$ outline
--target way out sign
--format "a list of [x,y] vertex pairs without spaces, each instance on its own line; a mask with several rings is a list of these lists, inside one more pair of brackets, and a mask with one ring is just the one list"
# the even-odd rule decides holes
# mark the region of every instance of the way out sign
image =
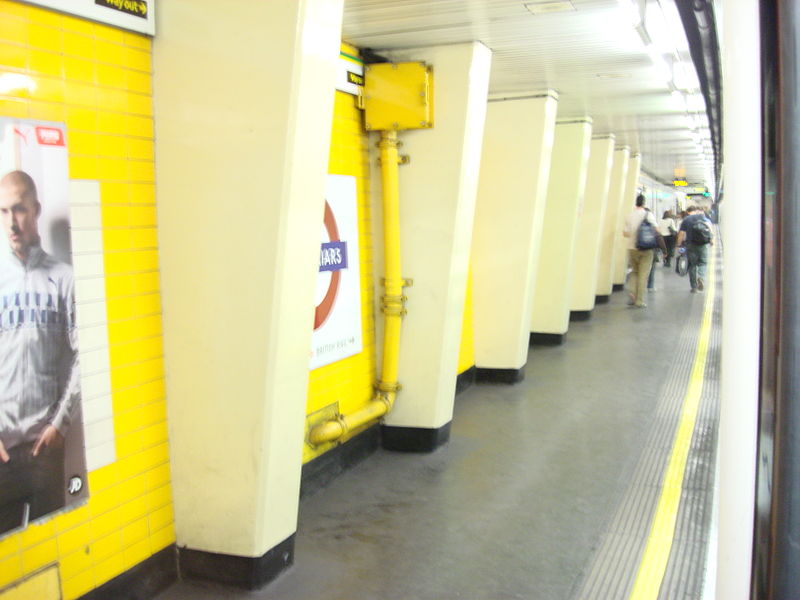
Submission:
[[314,369],[359,353],[362,349],[361,296],[356,180],[354,176],[328,175],[325,208],[316,293],[316,304],[310,368]]

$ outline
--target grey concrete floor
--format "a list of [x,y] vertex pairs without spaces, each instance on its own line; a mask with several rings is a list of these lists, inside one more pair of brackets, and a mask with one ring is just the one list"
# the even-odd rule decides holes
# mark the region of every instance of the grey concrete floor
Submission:
[[570,600],[574,595],[638,461],[668,367],[687,319],[696,318],[704,296],[689,294],[688,280],[659,265],[655,293],[650,294],[647,310],[627,308],[627,293],[613,293],[610,303],[596,306],[590,321],[572,323],[563,346],[531,348],[524,381],[513,386],[478,384],[457,396],[450,442],[431,454],[401,454],[379,451],[314,495],[301,501],[294,566],[260,591],[245,592],[201,582],[181,582],[158,596],[158,600],[262,599],[267,600],[451,600],[498,600],[503,599]]

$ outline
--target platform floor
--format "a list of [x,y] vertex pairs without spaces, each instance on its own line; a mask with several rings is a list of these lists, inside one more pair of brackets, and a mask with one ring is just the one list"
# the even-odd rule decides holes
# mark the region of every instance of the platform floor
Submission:
[[[611,600],[629,598],[635,585],[663,600],[702,598],[708,561],[716,447],[721,286],[716,259],[716,285],[702,294],[690,294],[688,280],[659,265],[655,292],[650,294],[647,309],[628,308],[626,292],[614,292],[609,303],[596,306],[589,321],[571,323],[563,346],[530,348],[525,380],[515,386],[476,384],[457,397],[450,442],[430,455],[379,452],[301,503],[294,566],[260,591],[246,592],[195,581],[180,582],[158,596],[158,600],[266,599],[273,600],[503,600]],[[662,485],[667,470],[684,483],[674,490]],[[653,524],[668,536],[652,538]],[[706,354],[704,364],[698,363],[698,349]]]

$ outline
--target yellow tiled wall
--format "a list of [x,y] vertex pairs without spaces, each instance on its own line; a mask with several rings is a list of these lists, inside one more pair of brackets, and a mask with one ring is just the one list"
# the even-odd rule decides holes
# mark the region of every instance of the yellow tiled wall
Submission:
[[[340,414],[349,414],[363,407],[372,397],[376,371],[372,217],[370,207],[370,174],[368,154],[368,137],[362,126],[361,112],[356,105],[356,98],[352,95],[338,91],[336,93],[329,165],[330,174],[350,175],[356,177],[358,205],[360,269],[361,276],[362,328],[363,349],[360,353],[310,372],[307,408],[307,415],[312,415],[325,408],[337,404]],[[304,448],[304,463],[330,449],[330,444],[314,448],[306,444]],[[358,52],[350,46],[343,46],[343,52],[354,57]]]
[[472,279],[472,269],[470,268],[468,275],[461,337],[458,364],[458,375],[475,366],[474,329],[472,292],[473,286]]
[[0,116],[66,122],[70,178],[100,181],[103,248],[111,388],[116,454],[115,462],[89,473],[89,503],[0,539],[0,589],[50,564],[58,564],[63,598],[76,599],[175,542],[171,493],[164,383],[156,218],[150,38],[16,2],[0,0],[0,72],[22,73],[34,79],[37,89],[0,97]]

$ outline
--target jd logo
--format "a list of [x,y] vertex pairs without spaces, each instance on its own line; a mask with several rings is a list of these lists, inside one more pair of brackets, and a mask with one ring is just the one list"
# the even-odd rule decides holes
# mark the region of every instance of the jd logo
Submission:
[[75,495],[79,493],[83,487],[83,482],[80,476],[74,476],[70,478],[68,485],[68,493],[71,495]]

